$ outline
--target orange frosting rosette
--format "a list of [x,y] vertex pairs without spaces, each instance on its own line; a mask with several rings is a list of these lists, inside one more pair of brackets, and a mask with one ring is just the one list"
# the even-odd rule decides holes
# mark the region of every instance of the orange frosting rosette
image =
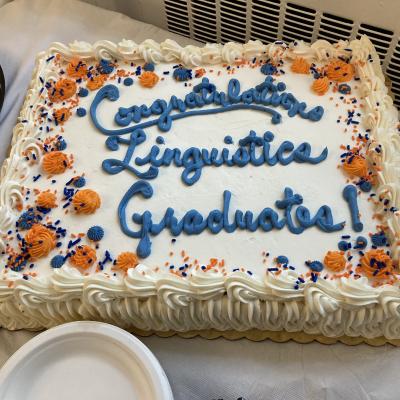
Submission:
[[42,169],[48,174],[59,174],[64,173],[69,166],[69,162],[68,158],[66,154],[60,151],[54,151],[45,154],[42,160]]
[[323,95],[326,94],[329,89],[329,79],[326,77],[320,77],[322,78],[315,79],[312,85],[312,89],[315,93],[319,95]]
[[54,122],[59,125],[63,125],[69,118],[72,114],[70,110],[68,108],[64,107],[63,108],[57,109],[53,112],[53,114]]
[[36,204],[40,207],[47,208],[47,209],[56,208],[57,206],[56,199],[56,195],[53,193],[49,191],[44,191],[46,192],[41,192],[38,196],[36,200]]
[[360,155],[354,154],[356,155],[351,155],[346,158],[344,163],[343,166],[344,171],[350,175],[360,177],[367,177],[368,175],[368,167],[366,159]]
[[64,78],[55,82],[54,86],[48,89],[48,95],[49,99],[53,102],[60,102],[65,100],[75,95],[76,91],[76,83],[70,79]]
[[292,63],[291,67],[291,71],[295,73],[304,74],[308,74],[311,66],[304,58],[300,57],[296,57]]
[[94,191],[90,189],[84,189],[77,192],[74,196],[72,201],[74,208],[77,213],[86,214],[92,214],[99,208],[101,204],[101,200],[99,195]]
[[70,261],[73,266],[83,269],[87,269],[96,262],[97,259],[96,252],[93,248],[87,245],[82,245],[84,246],[78,246],[76,249],[74,254],[70,257]]
[[56,237],[55,233],[46,227],[40,224],[35,224],[30,228],[25,237],[25,241],[27,246],[27,250],[29,254],[32,259],[37,259],[48,255],[52,249],[54,249],[56,245]]
[[93,91],[98,89],[102,87],[107,79],[106,75],[102,74],[94,76],[93,76],[88,80],[86,85],[89,90]]
[[142,73],[139,78],[140,83],[143,87],[150,88],[154,87],[158,82],[159,80],[159,78],[157,74],[151,71],[146,71]]
[[346,259],[343,251],[328,251],[324,259],[324,265],[330,270],[337,273],[343,271],[346,265]]
[[393,272],[393,262],[390,256],[382,249],[372,249],[363,255],[360,260],[361,265],[358,269],[358,271],[369,278],[382,279],[387,279]]
[[85,63],[80,59],[76,57],[71,60],[66,69],[66,71],[67,75],[71,77],[76,79],[83,78],[87,73],[87,67]]
[[329,79],[338,82],[347,82],[353,79],[354,75],[354,67],[350,64],[338,59],[339,60],[334,60],[329,63],[326,69],[326,72]]
[[135,268],[139,263],[138,258],[136,254],[131,252],[122,252],[117,258],[115,266],[116,268],[121,270],[125,272],[125,273],[131,268]]

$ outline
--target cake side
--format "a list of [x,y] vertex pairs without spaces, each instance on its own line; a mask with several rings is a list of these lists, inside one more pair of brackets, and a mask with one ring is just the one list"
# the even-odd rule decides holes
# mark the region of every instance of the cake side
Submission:
[[[198,330],[212,328],[221,330],[231,329],[240,330],[256,329],[298,331],[335,337],[340,335],[397,338],[399,319],[398,310],[399,298],[396,284],[372,287],[365,277],[355,280],[345,277],[329,281],[319,279],[315,282],[308,280],[297,285],[298,276],[285,269],[279,275],[272,272],[260,277],[251,275],[246,271],[237,271],[224,274],[193,270],[188,277],[160,273],[147,266],[145,262],[112,279],[100,273],[86,276],[74,268],[65,266],[44,277],[24,277],[23,273],[9,270],[5,279],[1,281],[1,325],[11,329],[26,328],[37,329],[76,319],[101,319],[126,327],[135,327],[146,330]],[[399,229],[399,216],[395,212],[389,213],[384,209],[398,206],[396,173],[399,163],[395,150],[398,146],[398,141],[396,112],[385,87],[378,59],[369,40],[363,38],[358,41],[333,45],[319,41],[310,46],[300,43],[288,48],[280,43],[265,46],[257,42],[250,42],[246,45],[228,44],[223,47],[209,46],[201,49],[190,46],[183,49],[171,41],[158,44],[148,41],[139,46],[127,40],[118,45],[107,42],[99,42],[92,47],[86,44],[74,44],[71,48],[57,43],[37,59],[37,70],[14,133],[11,153],[2,170],[1,226],[4,236],[19,214],[14,211],[24,200],[26,193],[22,187],[23,177],[29,177],[29,169],[25,162],[26,153],[35,154],[35,161],[42,155],[36,139],[42,133],[35,129],[30,109],[31,104],[41,102],[42,79],[47,82],[55,71],[46,71],[47,60],[57,54],[69,62],[76,56],[83,60],[106,59],[143,60],[150,63],[173,62],[188,65],[206,65],[211,61],[233,63],[239,58],[250,60],[256,57],[275,60],[303,58],[310,61],[326,62],[332,58],[347,57],[350,51],[365,99],[364,111],[370,139],[368,155],[371,163],[377,170],[376,194],[386,200],[378,202],[376,212],[386,220],[391,244],[392,257],[396,262],[399,257],[398,235]]]

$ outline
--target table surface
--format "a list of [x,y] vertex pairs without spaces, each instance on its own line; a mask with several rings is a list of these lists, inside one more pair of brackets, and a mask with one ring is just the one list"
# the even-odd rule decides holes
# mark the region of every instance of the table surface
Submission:
[[[389,345],[377,348],[364,345],[352,347],[340,344],[326,345],[315,343],[303,345],[292,342],[280,344],[268,341],[255,343],[246,340],[228,341],[224,339],[208,340],[202,339],[162,338],[152,337],[140,338],[154,353],[164,368],[170,381],[176,400],[210,400],[214,399],[235,400],[242,396],[248,400],[334,399],[373,400],[397,399],[400,386],[400,350]],[[52,41],[70,42],[76,39],[91,42],[101,39],[118,41],[125,37],[139,42],[150,37],[160,42],[169,36],[183,45],[195,42],[119,14],[73,0],[15,0],[2,7],[0,11],[0,60],[6,79],[6,97],[0,117],[0,163],[6,155],[12,132],[30,80],[36,54],[47,47]],[[11,332],[0,328],[0,366],[18,349],[36,333],[24,331]]]

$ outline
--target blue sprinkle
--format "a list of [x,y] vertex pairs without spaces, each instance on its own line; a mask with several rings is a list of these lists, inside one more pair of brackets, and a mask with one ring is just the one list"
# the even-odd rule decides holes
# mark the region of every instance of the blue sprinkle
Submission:
[[86,182],[85,178],[82,176],[78,178],[73,181],[73,185],[77,188],[81,188],[85,186]]
[[100,241],[104,236],[104,230],[102,227],[98,226],[93,226],[88,230],[87,234],[88,238],[93,241]]
[[25,230],[30,229],[37,221],[37,217],[32,209],[29,210],[22,213],[17,222],[17,225],[19,229]]
[[78,92],[78,96],[83,97],[89,96],[88,95],[89,92],[88,89],[84,88],[80,88]]
[[145,71],[149,71],[153,72],[155,69],[155,67],[153,63],[146,63],[143,67],[143,68]]
[[123,80],[123,84],[126,86],[131,86],[134,82],[132,78],[128,77]]
[[318,261],[306,261],[305,264],[313,271],[317,272],[321,272],[322,271],[324,267],[322,263]]
[[109,74],[113,72],[114,68],[110,61],[102,59],[99,64],[98,69],[98,71],[102,74]]
[[186,272],[182,272],[182,276],[185,277],[187,276],[187,273]]
[[86,114],[86,109],[85,109],[81,107],[80,107],[76,110],[76,114],[80,117],[84,117]]
[[286,264],[290,261],[289,260],[286,256],[282,255],[281,255],[276,258],[277,263],[282,264]]
[[157,136],[156,141],[156,143],[162,145],[160,144],[165,144],[165,139],[161,136]]
[[268,271],[271,272],[277,272],[278,270],[278,268],[268,268]]
[[229,135],[228,135],[224,137],[224,143],[230,145],[228,144],[233,144],[233,140],[231,136]]
[[52,258],[50,263],[52,268],[59,268],[63,266],[65,262],[65,260],[63,256],[61,255],[57,255]]
[[178,81],[186,81],[190,79],[192,79],[192,70],[184,68],[185,67],[178,67],[180,68],[176,68],[173,73],[173,78]]

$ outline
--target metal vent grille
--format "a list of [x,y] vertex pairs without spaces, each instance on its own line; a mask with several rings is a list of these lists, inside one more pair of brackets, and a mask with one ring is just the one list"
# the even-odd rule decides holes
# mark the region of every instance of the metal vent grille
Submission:
[[189,18],[187,4],[187,0],[164,0],[165,7],[165,11],[167,19],[168,29],[169,31],[185,36],[190,37]]
[[[166,26],[172,32],[195,39],[201,42],[217,42],[224,43],[230,41],[244,42],[253,39],[258,39],[266,43],[277,40],[292,41],[298,39],[311,42],[319,38],[333,42],[341,40],[351,40],[364,34],[368,35],[375,46],[380,57],[383,68],[392,81],[392,91],[395,96],[395,104],[400,108],[400,30],[392,12],[383,7],[381,3],[374,0],[363,0],[363,4],[368,9],[377,4],[382,7],[372,15],[374,25],[370,25],[371,21],[360,21],[357,9],[343,9],[347,1],[324,2],[327,9],[315,8],[319,2],[311,0],[163,0],[165,6]],[[391,26],[386,22],[389,18]],[[386,16],[381,15],[385,10]],[[346,18],[340,15],[345,14]]]
[[284,22],[283,33],[283,40],[288,42],[293,41],[297,39],[302,40],[308,43],[312,41],[316,11],[312,9],[308,8],[292,3],[287,3]]
[[399,40],[394,50],[393,54],[389,63],[386,70],[386,73],[391,80],[392,84],[391,90],[395,97],[395,103],[398,108],[400,108],[400,40]]
[[191,4],[193,19],[193,25],[194,39],[205,42],[217,42],[216,25],[216,6],[215,2],[210,1],[206,0],[192,0]]
[[239,41],[241,42],[246,40],[246,24],[247,2],[246,0],[237,0],[233,1],[227,0],[221,0],[220,3],[221,32],[221,41],[222,43],[230,41]]
[[362,34],[366,34],[374,45],[380,57],[381,61],[385,59],[386,55],[391,43],[393,35],[393,32],[385,29],[365,24],[361,24],[357,36],[358,39]]
[[252,4],[251,25],[250,38],[256,40],[260,40],[266,43],[275,41],[278,38],[280,11],[280,0],[253,0]]
[[336,42],[340,40],[346,40],[350,39],[353,30],[354,24],[352,20],[331,14],[327,13],[323,13],[321,18],[319,31],[318,34],[318,38],[326,40],[330,42]]

